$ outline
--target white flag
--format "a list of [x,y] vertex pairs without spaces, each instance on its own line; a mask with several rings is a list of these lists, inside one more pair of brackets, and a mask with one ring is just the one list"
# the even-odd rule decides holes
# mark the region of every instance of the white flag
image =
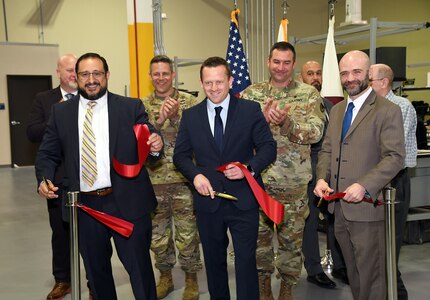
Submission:
[[283,41],[288,42],[288,38],[287,29],[288,23],[289,23],[287,19],[282,19],[281,22],[279,29],[277,42],[281,42]]
[[325,98],[329,99],[334,104],[335,104],[344,99],[342,87],[340,79],[339,68],[338,64],[334,39],[334,27],[335,19],[334,15],[330,21],[329,19],[329,25],[326,44],[323,63],[322,84],[321,95]]

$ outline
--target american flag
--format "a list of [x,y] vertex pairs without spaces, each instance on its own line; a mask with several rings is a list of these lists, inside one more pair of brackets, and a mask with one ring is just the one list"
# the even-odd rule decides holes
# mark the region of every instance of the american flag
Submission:
[[237,24],[237,18],[239,13],[238,9],[232,12],[232,19],[230,23],[229,34],[229,38],[226,59],[229,64],[231,70],[234,78],[232,86],[231,91],[234,95],[238,94],[251,84],[249,73],[248,66],[243,48],[243,44],[242,41]]

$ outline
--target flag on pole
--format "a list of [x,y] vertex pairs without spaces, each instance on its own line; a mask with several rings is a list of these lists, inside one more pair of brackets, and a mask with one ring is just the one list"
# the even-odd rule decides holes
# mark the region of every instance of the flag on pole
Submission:
[[344,99],[342,86],[341,84],[338,64],[334,39],[334,29],[335,17],[333,16],[329,21],[329,25],[326,44],[325,49],[323,62],[322,83],[321,95],[325,98],[330,100],[334,105]]
[[282,19],[280,25],[279,29],[277,42],[283,42],[281,41],[288,42],[288,33],[287,29],[288,25],[289,24],[288,19]]
[[239,31],[237,18],[240,13],[239,9],[234,9],[231,14],[231,19],[229,31],[229,36],[227,52],[226,59],[229,65],[233,75],[233,83],[231,89],[231,93],[235,95],[240,93],[248,86],[251,84],[247,61],[245,55],[243,48],[243,45]]

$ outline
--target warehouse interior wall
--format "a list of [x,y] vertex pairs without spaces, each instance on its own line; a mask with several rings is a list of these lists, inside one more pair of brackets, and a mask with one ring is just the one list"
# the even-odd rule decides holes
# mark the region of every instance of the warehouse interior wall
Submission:
[[[107,59],[111,73],[108,90],[123,95],[127,94],[130,80],[129,69],[126,1],[107,0],[3,0],[0,3],[0,42],[58,44],[59,54],[74,53],[78,56],[87,52],[98,52]],[[163,0],[162,11],[167,15],[163,22],[164,46],[169,57],[203,59],[214,55],[225,57],[227,45],[230,13],[234,6],[234,1],[222,0]],[[368,21],[375,16],[379,21],[402,22],[423,22],[430,21],[430,0],[425,0],[362,0],[362,19]],[[287,15],[289,22],[288,33],[299,38],[327,33],[328,22],[328,1],[318,0],[288,0],[289,8]],[[416,64],[430,61],[430,28],[417,31],[378,38],[376,47],[389,46],[407,46],[407,64]],[[199,65],[179,68],[179,81],[185,83],[179,87],[201,92],[199,80]],[[322,61],[324,45],[297,45],[297,71],[304,61],[311,59]],[[415,78],[415,86],[426,86],[430,66],[407,68],[406,73],[407,78]],[[355,49],[369,49],[369,40],[364,40],[336,46],[339,53]],[[339,0],[335,7],[336,26],[335,31],[339,30],[338,25],[345,20],[345,0]],[[409,100],[424,100],[430,103],[430,91],[410,93]],[[244,1],[238,0],[238,7],[242,13],[239,20],[242,38],[245,38],[244,23]],[[275,24],[279,24],[282,17],[281,0],[275,0]],[[46,13],[43,26],[40,25],[38,3],[42,3]],[[0,165],[7,164],[7,154],[0,148]],[[0,122],[0,131],[9,131],[9,123]],[[0,99],[0,103],[7,103],[7,99]],[[8,112],[6,106],[6,111],[0,111],[0,115]],[[4,97],[5,93],[0,93],[0,97]]]

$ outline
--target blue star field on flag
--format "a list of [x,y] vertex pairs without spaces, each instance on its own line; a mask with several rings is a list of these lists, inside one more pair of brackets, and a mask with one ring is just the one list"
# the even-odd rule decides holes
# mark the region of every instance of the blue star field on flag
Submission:
[[[243,44],[241,38],[240,33],[234,20],[231,20],[229,31],[229,38],[226,59],[229,64],[234,79],[231,90],[232,95],[238,94],[251,84],[249,73],[248,66],[243,48]],[[237,20],[237,13],[236,18]]]

